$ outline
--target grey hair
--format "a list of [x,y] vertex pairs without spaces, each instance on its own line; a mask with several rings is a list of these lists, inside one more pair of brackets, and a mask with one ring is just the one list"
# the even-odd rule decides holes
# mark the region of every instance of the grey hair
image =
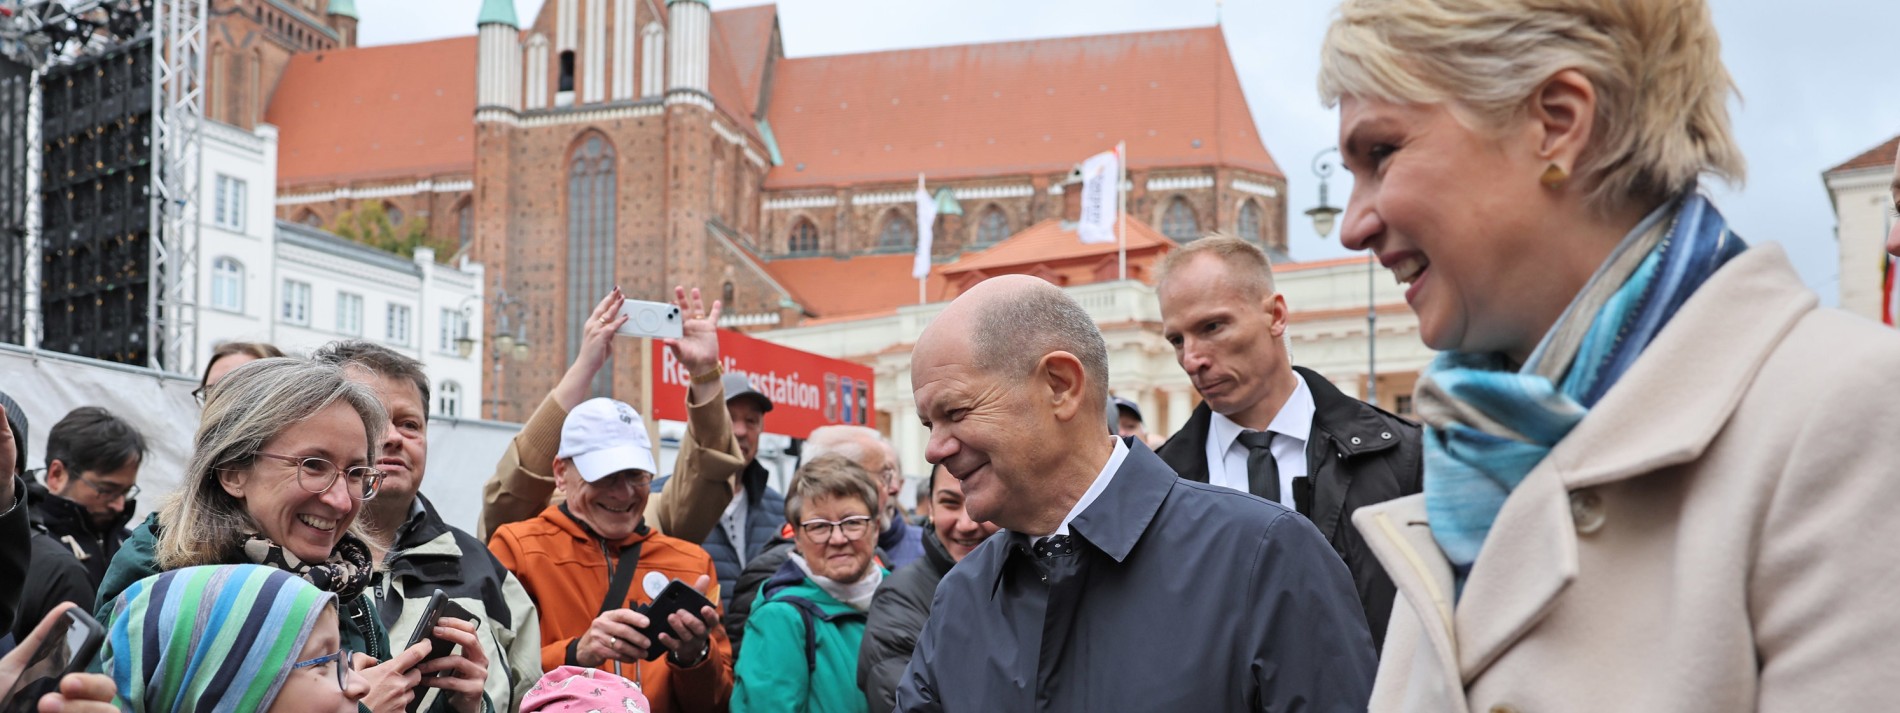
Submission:
[[[388,419],[383,408],[371,389],[347,379],[342,366],[301,359],[278,357],[257,360],[235,369],[210,392],[181,488],[166,501],[159,513],[160,531],[155,555],[162,570],[201,565],[225,564],[244,534],[260,530],[241,502],[223,489],[219,472],[247,468],[256,462],[256,450],[339,400],[351,407],[362,421],[366,432],[365,457],[373,459]],[[359,517],[349,529],[352,534],[374,543]]]
[[1108,403],[1108,360],[1106,344],[1093,318],[1069,295],[1051,284],[1043,283],[1010,300],[998,300],[978,315],[972,338],[977,367],[983,371],[1017,377],[1028,376],[1044,356],[1059,350],[1074,355],[1082,364],[1088,383],[1088,397],[1097,414],[1105,415],[1104,405]]
[[857,497],[861,499],[881,531],[884,524],[884,514],[878,511],[878,487],[875,477],[856,462],[836,453],[816,457],[801,465],[795,474],[785,498],[785,510],[787,522],[795,526],[802,521],[804,503],[814,497],[845,498]]
[[866,449],[882,443],[884,439],[878,431],[869,427],[839,424],[820,427],[812,431],[803,447],[804,458],[808,461],[832,454],[838,454],[856,463],[863,463],[868,454]]

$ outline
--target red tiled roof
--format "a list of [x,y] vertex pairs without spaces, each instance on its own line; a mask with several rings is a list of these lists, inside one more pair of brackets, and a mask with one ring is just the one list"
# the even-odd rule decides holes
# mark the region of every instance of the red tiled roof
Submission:
[[956,46],[780,60],[775,67],[769,118],[785,162],[768,173],[767,189],[909,179],[921,172],[939,179],[1063,170],[1126,139],[1132,168],[1219,164],[1282,176],[1256,130],[1220,27]]
[[1870,168],[1891,168],[1895,162],[1896,152],[1900,150],[1900,134],[1883,143],[1858,155],[1851,159],[1824,172],[1825,175]]
[[[911,276],[913,252],[843,258],[823,257],[774,260],[766,264],[766,270],[811,314],[823,318],[888,312],[898,306],[917,303],[917,280]],[[939,267],[926,280],[926,291],[932,300],[940,299],[946,283]]]
[[736,77],[738,91],[743,100],[746,118],[752,116],[756,109],[777,17],[777,8],[774,3],[724,10],[713,13],[713,31],[721,36],[725,57]]
[[[1033,225],[985,250],[965,257],[940,269],[943,274],[949,276],[980,270],[991,271],[1001,268],[1023,266],[1102,255],[1115,255],[1119,247],[1116,243],[1083,244],[1073,226],[1065,227],[1062,220],[1050,219]],[[1126,219],[1126,242],[1129,252],[1160,246],[1175,247],[1174,241],[1156,231],[1144,222],[1131,217]]]
[[296,54],[290,59],[264,119],[280,128],[278,178],[280,185],[347,179],[357,180],[470,172],[474,169],[474,122],[477,40],[472,36],[424,42]]

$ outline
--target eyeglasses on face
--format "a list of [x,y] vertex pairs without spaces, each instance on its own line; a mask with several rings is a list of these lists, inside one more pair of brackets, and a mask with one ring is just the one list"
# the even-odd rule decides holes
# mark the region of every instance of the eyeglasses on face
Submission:
[[113,501],[123,498],[130,500],[135,498],[141,491],[137,485],[124,486],[98,482],[92,479],[82,476],[77,478],[99,495],[109,501]]
[[376,495],[385,474],[371,467],[361,466],[342,468],[328,460],[317,457],[289,456],[258,451],[254,454],[275,459],[297,466],[299,486],[308,492],[315,494],[324,494],[336,483],[339,474],[347,480],[347,494],[358,500],[369,500]]
[[873,518],[863,515],[845,517],[841,520],[809,519],[799,523],[799,530],[809,539],[815,542],[829,541],[834,529],[841,531],[847,541],[855,541],[862,537],[870,528]]
[[335,663],[336,680],[340,689],[347,687],[347,677],[353,670],[353,663],[351,659],[351,652],[346,648],[342,648],[337,651],[327,655],[291,664],[293,669],[298,669]]
[[584,486],[596,490],[609,491],[624,488],[630,488],[636,492],[650,490],[654,479],[651,473],[640,471],[621,471],[596,481],[584,482]]

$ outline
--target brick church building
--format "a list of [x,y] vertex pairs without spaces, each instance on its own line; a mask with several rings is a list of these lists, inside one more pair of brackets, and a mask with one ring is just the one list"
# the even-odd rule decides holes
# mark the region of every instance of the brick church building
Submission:
[[[1116,246],[1082,245],[1074,238],[1075,168],[1084,158],[1126,141],[1128,156],[1128,277],[1147,281],[1153,261],[1174,244],[1217,229],[1256,241],[1283,258],[1287,242],[1286,181],[1257,132],[1219,27],[787,58],[773,4],[713,12],[704,0],[547,0],[531,23],[521,24],[510,0],[483,0],[475,37],[358,48],[351,0],[214,0],[210,113],[239,127],[265,121],[279,127],[278,218],[322,226],[372,200],[398,221],[417,221],[486,265],[491,297],[504,292],[522,307],[485,309],[490,335],[503,315],[525,328],[532,354],[487,383],[504,419],[523,419],[565,369],[592,304],[616,284],[638,299],[669,299],[673,284],[698,285],[726,301],[727,324],[740,328],[792,326],[885,313],[920,297],[909,269],[917,235],[914,193],[921,173],[939,208],[926,299],[944,300],[989,275],[1023,272],[1068,285],[1117,279]],[[639,390],[637,342],[621,340],[606,390],[631,399]]]

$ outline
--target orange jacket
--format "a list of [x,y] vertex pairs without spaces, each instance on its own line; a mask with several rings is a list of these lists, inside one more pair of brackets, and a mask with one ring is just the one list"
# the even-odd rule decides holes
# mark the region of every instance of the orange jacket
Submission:
[[[500,526],[489,543],[490,550],[519,580],[537,604],[540,618],[543,668],[549,672],[562,665],[579,665],[568,657],[571,644],[591,627],[610,586],[610,572],[623,548],[643,541],[626,606],[651,603],[642,582],[650,571],[693,584],[701,574],[717,580],[712,559],[700,546],[644,528],[625,539],[606,544],[557,506],[546,507],[536,518]],[[676,667],[667,656],[635,666],[610,662],[600,668],[638,682],[652,704],[653,713],[713,713],[725,710],[734,683],[731,646],[722,626],[714,626],[708,658],[692,668]],[[716,590],[707,597],[717,602]]]

